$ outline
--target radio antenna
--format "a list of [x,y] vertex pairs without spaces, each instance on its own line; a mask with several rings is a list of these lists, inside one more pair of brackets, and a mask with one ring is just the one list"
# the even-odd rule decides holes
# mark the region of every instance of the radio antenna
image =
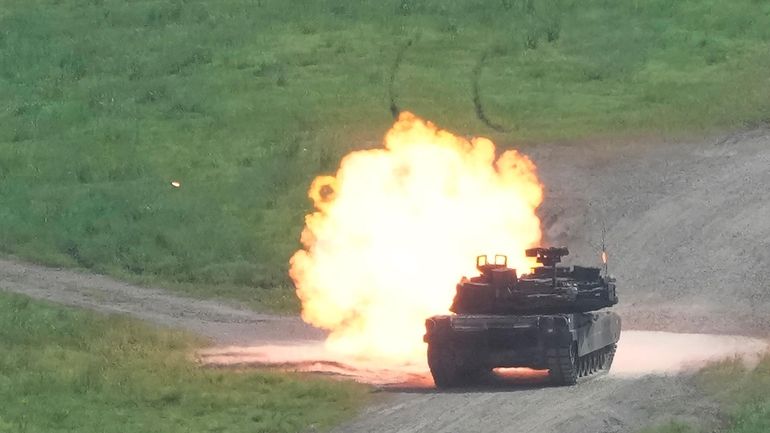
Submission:
[[608,256],[606,246],[606,227],[603,221],[602,224],[601,248],[601,257],[603,264],[605,277],[609,277],[608,268]]

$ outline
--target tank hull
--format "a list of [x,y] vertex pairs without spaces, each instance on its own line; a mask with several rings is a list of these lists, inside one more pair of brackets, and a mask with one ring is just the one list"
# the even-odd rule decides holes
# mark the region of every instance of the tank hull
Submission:
[[471,382],[479,373],[500,367],[527,367],[537,369],[548,369],[553,384],[570,385],[576,383],[578,378],[609,369],[621,329],[620,317],[613,312],[600,311],[584,313],[519,315],[466,314],[434,316],[427,320],[424,341],[428,343],[428,362],[438,387],[458,386]]

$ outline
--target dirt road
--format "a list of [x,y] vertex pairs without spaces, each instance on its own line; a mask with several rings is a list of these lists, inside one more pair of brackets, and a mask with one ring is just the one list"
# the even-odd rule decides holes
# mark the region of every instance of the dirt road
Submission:
[[55,269],[9,260],[0,260],[0,289],[24,294],[37,298],[72,306],[87,308],[107,313],[128,314],[159,325],[182,328],[210,338],[217,345],[255,345],[278,341],[318,340],[325,336],[322,332],[305,324],[298,318],[256,313],[233,305],[178,296],[159,289],[144,288],[117,281],[107,277],[68,270]]
[[[610,271],[618,278],[621,303],[617,309],[623,317],[625,328],[684,332],[729,333],[766,337],[770,330],[770,192],[770,131],[758,130],[689,143],[656,142],[540,145],[526,151],[536,162],[546,190],[545,204],[540,211],[549,243],[569,245],[572,252],[569,260],[594,262],[600,249],[603,225],[606,229],[606,243],[610,256]],[[715,407],[695,390],[685,376],[614,377],[610,375],[573,388],[495,389],[461,393],[405,392],[361,415],[355,422],[338,430],[342,432],[555,432],[629,432],[673,419],[699,424],[718,423]]]
[[[610,255],[610,271],[618,277],[624,328],[693,332],[728,333],[766,337],[770,328],[770,199],[770,131],[759,130],[689,143],[648,142],[584,144],[547,144],[524,150],[535,159],[548,192],[541,214],[549,243],[570,245],[573,261],[595,262],[601,240],[601,226],[606,227],[606,242]],[[439,392],[420,386],[385,389],[383,399],[352,422],[337,429],[341,432],[574,432],[627,432],[674,418],[697,423],[717,423],[716,407],[693,389],[686,376],[621,377],[610,375],[570,388],[492,386],[463,392]],[[217,344],[243,346],[318,340],[322,335],[294,318],[259,314],[214,302],[175,297],[159,290],[139,288],[102,277],[0,260],[0,288],[71,305],[134,315],[158,324],[183,327],[212,338]]]

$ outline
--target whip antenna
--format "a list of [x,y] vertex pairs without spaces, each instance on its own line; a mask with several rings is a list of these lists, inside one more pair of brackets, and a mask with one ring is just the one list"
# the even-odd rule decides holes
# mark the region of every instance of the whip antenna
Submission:
[[608,269],[608,256],[606,248],[606,227],[603,222],[602,225],[601,248],[601,257],[603,264],[605,277],[609,276]]

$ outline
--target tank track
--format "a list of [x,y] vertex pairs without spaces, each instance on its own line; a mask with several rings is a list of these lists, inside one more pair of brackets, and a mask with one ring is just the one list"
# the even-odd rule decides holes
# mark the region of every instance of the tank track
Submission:
[[439,344],[428,344],[428,364],[436,386],[439,388],[450,388],[472,384],[482,375],[484,370],[474,363],[472,350],[468,348],[450,341]]
[[573,385],[580,381],[587,379],[600,373],[608,371],[611,367],[614,357],[616,349],[616,344],[611,344],[600,349],[582,356],[577,356],[577,349],[575,346],[552,349],[549,349],[547,353],[547,363],[549,370],[549,376],[553,384],[558,385]]

